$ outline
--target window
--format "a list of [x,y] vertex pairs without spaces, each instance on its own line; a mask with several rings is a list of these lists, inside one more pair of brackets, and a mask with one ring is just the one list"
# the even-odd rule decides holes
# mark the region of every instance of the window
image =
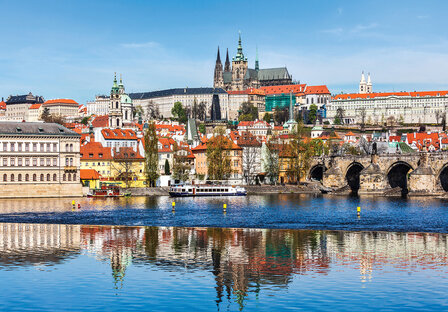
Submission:
[[7,182],[7,174],[4,174],[3,177],[3,181],[6,182]]
[[70,158],[70,166],[73,166],[73,158]]
[[53,143],[53,152],[56,152],[57,150],[57,144],[55,143]]
[[103,158],[103,154],[101,153],[99,153],[99,158]]
[[40,181],[44,181],[44,174],[41,174],[40,177]]
[[4,142],[3,145],[3,151],[7,151],[8,149],[8,143]]
[[33,158],[33,166],[37,166],[37,158]]
[[15,166],[15,158],[11,158],[10,161],[10,166]]
[[57,166],[57,158],[53,158],[53,166]]
[[25,143],[25,151],[28,152],[29,152],[29,143]]
[[66,181],[66,174],[64,172],[63,177],[63,181]]
[[40,152],[44,152],[45,143],[44,145],[44,143],[40,143],[39,146]]
[[53,181],[57,181],[57,175],[55,174],[53,174]]
[[51,145],[52,144],[48,143],[46,145],[46,151],[49,152],[51,151]]
[[50,181],[50,174],[47,174],[47,181]]
[[70,152],[73,152],[73,144],[70,144]]
[[89,158],[93,158],[93,154],[91,153],[89,153]]
[[18,143],[18,151],[21,152],[22,150],[22,143]]
[[40,158],[40,166],[44,166],[44,158]]
[[6,157],[4,158],[3,159],[3,166],[8,166],[8,162]]
[[73,176],[73,181],[76,181],[76,173],[74,173]]
[[18,181],[22,181],[22,174],[18,174]]
[[25,181],[27,181],[28,183],[29,179],[29,174],[26,174],[25,177]]
[[46,159],[46,164],[47,166],[51,166],[51,159],[49,158]]
[[23,165],[22,162],[22,158],[18,158],[18,166],[22,166]]
[[67,157],[65,160],[65,165],[68,166],[69,164],[69,160]]
[[37,181],[37,175],[35,174],[33,174],[33,181]]
[[33,143],[33,152],[37,152],[37,143]]
[[11,181],[14,181],[14,174],[11,174]]

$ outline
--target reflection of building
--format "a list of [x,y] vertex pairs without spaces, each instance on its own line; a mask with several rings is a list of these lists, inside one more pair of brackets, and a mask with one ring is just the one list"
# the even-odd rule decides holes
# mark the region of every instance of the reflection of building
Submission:
[[[0,177],[0,197],[48,197],[79,196],[83,194],[79,178],[80,154],[80,135],[58,124],[50,123],[0,122],[0,166],[1,170]],[[23,192],[25,186],[27,191]]]
[[7,265],[9,264],[14,265],[29,265],[52,262],[60,262],[66,258],[80,251],[80,225],[38,224],[30,224],[4,223],[0,225],[0,265]]

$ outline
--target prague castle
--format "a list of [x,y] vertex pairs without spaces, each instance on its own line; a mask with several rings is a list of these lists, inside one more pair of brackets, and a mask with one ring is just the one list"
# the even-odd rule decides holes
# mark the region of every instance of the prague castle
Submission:
[[224,68],[221,62],[219,47],[218,50],[214,74],[214,88],[221,88],[227,91],[241,91],[250,88],[258,88],[263,86],[284,85],[292,84],[292,78],[286,67],[259,69],[258,52],[255,61],[255,69],[248,68],[248,62],[243,53],[241,38],[241,33],[239,37],[237,52],[236,56],[232,60],[232,64],[230,64],[228,50],[227,50]]

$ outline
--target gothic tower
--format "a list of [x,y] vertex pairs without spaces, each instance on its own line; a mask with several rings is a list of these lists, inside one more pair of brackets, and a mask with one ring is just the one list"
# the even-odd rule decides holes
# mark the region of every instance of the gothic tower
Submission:
[[[118,128],[122,127],[122,119],[121,100],[120,87],[117,83],[116,74],[115,74],[112,88],[111,89],[110,97],[109,110],[109,127],[112,128]],[[124,88],[123,86],[123,90],[124,92]]]
[[224,70],[224,72],[231,72],[231,65],[229,60],[229,56],[228,49],[227,47],[226,58]]
[[236,56],[232,60],[232,83],[231,90],[241,91],[246,89],[244,85],[244,78],[246,74],[248,67],[247,59],[244,55],[242,49],[241,37],[241,33],[239,33],[238,47]]
[[223,77],[223,67],[221,62],[220,55],[219,46],[218,48],[217,57],[215,66],[214,77],[214,88],[223,88],[224,84]]
[[256,54],[255,65],[255,69],[258,73],[259,69],[259,65],[258,52],[258,46],[256,49]]
[[360,94],[364,94],[367,93],[367,85],[364,74],[364,72],[363,70],[359,86],[359,92]]

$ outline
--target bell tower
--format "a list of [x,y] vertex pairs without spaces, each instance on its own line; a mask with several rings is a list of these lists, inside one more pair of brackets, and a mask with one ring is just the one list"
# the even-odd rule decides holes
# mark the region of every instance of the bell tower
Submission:
[[244,84],[244,80],[248,67],[248,63],[246,58],[243,53],[241,37],[241,33],[240,31],[239,36],[237,52],[236,56],[232,60],[232,90],[241,91],[245,89]]
[[123,124],[122,119],[123,116],[121,106],[121,93],[119,92],[124,92],[124,87],[118,85],[117,82],[116,74],[115,72],[113,84],[110,94],[109,113],[109,127],[112,128],[121,128]]
[[222,88],[224,87],[223,74],[223,66],[221,62],[220,55],[219,46],[218,48],[217,57],[215,66],[214,77],[214,88]]

